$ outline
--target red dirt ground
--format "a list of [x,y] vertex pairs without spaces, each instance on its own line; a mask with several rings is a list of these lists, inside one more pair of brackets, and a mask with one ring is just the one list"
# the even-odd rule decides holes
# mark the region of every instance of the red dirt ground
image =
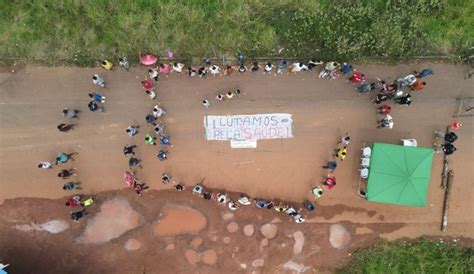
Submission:
[[[418,64],[393,66],[370,65],[357,67],[372,79],[379,77],[391,80],[416,68],[432,67],[436,74],[425,79],[429,84],[423,91],[414,93],[414,103],[409,107],[394,106],[395,129],[389,130],[375,129],[375,110],[367,96],[358,96],[350,84],[341,79],[330,82],[318,79],[315,72],[274,77],[252,74],[241,76],[194,79],[174,75],[159,82],[158,99],[168,112],[164,122],[174,147],[170,149],[169,161],[161,162],[155,158],[157,148],[144,145],[143,138],[148,131],[143,118],[156,103],[144,95],[139,82],[145,74],[145,68],[135,68],[129,73],[124,71],[104,72],[98,69],[26,67],[16,74],[0,74],[0,175],[0,200],[4,201],[0,209],[0,259],[11,264],[10,271],[14,273],[53,273],[78,271],[100,273],[220,273],[260,271],[264,273],[286,272],[282,264],[291,261],[310,267],[308,272],[329,272],[346,262],[352,250],[370,243],[380,237],[391,239],[424,235],[462,237],[467,245],[472,245],[473,232],[471,172],[468,167],[474,165],[472,120],[465,118],[456,143],[458,150],[451,160],[455,174],[447,233],[439,233],[443,196],[439,186],[442,160],[441,155],[435,155],[427,206],[423,208],[403,207],[366,202],[356,195],[359,150],[363,142],[399,143],[400,138],[415,137],[420,146],[430,147],[433,129],[443,129],[449,123],[456,106],[454,99],[459,96],[473,96],[472,80],[463,80],[464,66],[441,64]],[[59,151],[77,152],[76,161],[64,166],[77,167],[84,192],[98,197],[86,219],[95,216],[102,203],[115,197],[126,197],[133,209],[145,218],[144,224],[105,244],[81,244],[76,241],[85,230],[86,220],[72,224],[67,231],[55,235],[44,232],[26,232],[14,229],[14,224],[43,223],[53,219],[68,220],[69,211],[64,205],[66,193],[61,188],[63,181],[56,176],[57,170],[41,170],[36,167],[38,161],[53,159]],[[330,156],[339,136],[349,131],[352,138],[348,156],[336,171],[338,185],[317,201],[317,212],[303,225],[291,223],[286,216],[270,211],[245,208],[235,211],[235,220],[239,225],[239,231],[231,234],[224,228],[231,220],[223,221],[222,216],[228,209],[190,195],[191,185],[204,180],[204,186],[230,191],[247,193],[251,196],[284,200],[298,203],[311,198],[309,190],[325,173],[320,167]],[[206,113],[220,115],[284,112],[293,114],[293,139],[259,141],[257,149],[231,149],[228,142],[209,142],[204,139],[203,117]],[[195,250],[199,254],[214,248],[218,257],[215,266],[201,262],[191,266],[183,255],[196,235],[168,237],[154,236],[153,225],[162,209],[170,206],[187,206],[201,211],[207,219],[207,227],[197,234],[205,241]],[[138,154],[144,167],[137,175],[154,189],[140,198],[129,190],[123,190],[122,172],[129,167],[120,149],[127,143],[138,145]],[[107,98],[106,113],[92,113],[87,110],[87,93],[96,89],[90,82],[90,75],[97,72],[104,74],[109,90],[101,91]],[[352,240],[347,247],[340,250],[332,248],[329,242],[329,226],[338,222],[348,230]],[[60,115],[63,107],[82,109],[76,130],[66,134],[60,133],[55,128],[58,123],[69,121]],[[200,103],[203,98],[213,99],[218,91],[239,87],[244,92],[241,98],[219,104],[211,99],[211,108],[206,111]],[[277,238],[269,240],[268,247],[259,247],[263,237],[258,230],[261,225],[271,221],[276,217],[280,218]],[[188,187],[185,193],[173,192],[159,182],[163,171],[169,172],[177,181],[184,182]],[[294,257],[292,233],[301,230],[306,238],[302,253]],[[129,123],[141,124],[140,133],[131,140],[124,131]],[[127,251],[124,246],[128,239],[136,239],[143,245],[136,251]],[[243,236],[242,226],[254,223],[256,231],[252,237]],[[264,259],[264,267],[251,267],[255,259]],[[171,242],[175,249],[164,250]]]

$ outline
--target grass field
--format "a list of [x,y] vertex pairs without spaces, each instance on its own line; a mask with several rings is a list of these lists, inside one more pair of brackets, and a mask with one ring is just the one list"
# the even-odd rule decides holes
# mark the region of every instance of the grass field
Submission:
[[473,273],[474,269],[474,249],[459,246],[451,242],[447,242],[433,241],[425,239],[420,239],[414,242],[406,242],[402,241],[396,242],[387,242],[383,241],[378,243],[373,246],[362,249],[352,254],[352,262],[346,267],[337,272],[343,274],[376,273],[428,273],[433,274],[440,273]]
[[59,1],[55,0],[0,0],[0,62],[6,63],[11,58],[18,58],[22,61],[50,64],[62,64],[91,65],[104,57],[111,58],[124,55],[136,61],[138,51],[163,54],[166,49],[174,50],[179,58],[232,56],[238,51],[243,51],[248,58],[258,56],[313,57],[325,59],[353,60],[381,57],[391,60],[398,60],[418,55],[458,54],[464,49],[474,44],[474,1],[460,0],[362,0],[358,1],[304,0],[297,1],[285,0],[188,0],[184,1],[170,0],[96,0],[92,1],[82,0]]

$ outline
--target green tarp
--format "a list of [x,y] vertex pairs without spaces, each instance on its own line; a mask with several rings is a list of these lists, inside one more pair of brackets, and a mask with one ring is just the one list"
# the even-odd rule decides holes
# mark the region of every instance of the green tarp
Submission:
[[390,144],[374,143],[372,150],[367,187],[367,200],[375,202],[403,205],[416,206],[425,206],[430,177],[433,154],[433,149],[429,148],[411,147]]

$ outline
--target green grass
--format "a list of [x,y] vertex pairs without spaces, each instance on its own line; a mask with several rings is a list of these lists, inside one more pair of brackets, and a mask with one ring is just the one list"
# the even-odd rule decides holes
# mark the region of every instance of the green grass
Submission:
[[350,264],[337,272],[343,274],[376,273],[384,273],[388,274],[395,273],[424,273],[428,274],[447,273],[473,273],[474,269],[474,249],[456,245],[451,242],[445,243],[438,241],[433,241],[423,238],[413,242],[397,241],[399,242],[390,242],[382,241],[372,246],[359,250],[352,254],[352,260]]
[[187,59],[206,56],[217,57],[224,55],[230,57],[242,50],[249,59],[259,56],[313,57],[328,59],[350,60],[380,57],[395,60],[419,55],[458,54],[465,48],[474,44],[474,1],[464,0],[399,0],[395,1],[369,0],[341,0],[337,1],[325,0],[188,0],[184,1],[170,0],[70,0],[66,1],[48,0],[0,0],[0,62],[6,63],[11,58],[18,58],[23,62],[34,62],[54,65],[63,63],[81,65],[92,65],[98,60],[125,55],[137,62],[137,51],[157,53],[162,56],[167,48],[177,52],[177,57]]

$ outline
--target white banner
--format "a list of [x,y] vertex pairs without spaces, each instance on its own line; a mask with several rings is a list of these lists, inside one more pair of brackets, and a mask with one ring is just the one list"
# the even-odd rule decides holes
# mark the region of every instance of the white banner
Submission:
[[230,142],[231,148],[257,148],[257,140],[231,140]]
[[215,116],[209,115],[204,117],[204,124],[206,131],[206,140],[218,140],[222,141],[235,140],[250,140],[273,139],[292,138],[292,123],[291,114],[281,113],[274,113],[272,114],[238,115],[226,116]]

